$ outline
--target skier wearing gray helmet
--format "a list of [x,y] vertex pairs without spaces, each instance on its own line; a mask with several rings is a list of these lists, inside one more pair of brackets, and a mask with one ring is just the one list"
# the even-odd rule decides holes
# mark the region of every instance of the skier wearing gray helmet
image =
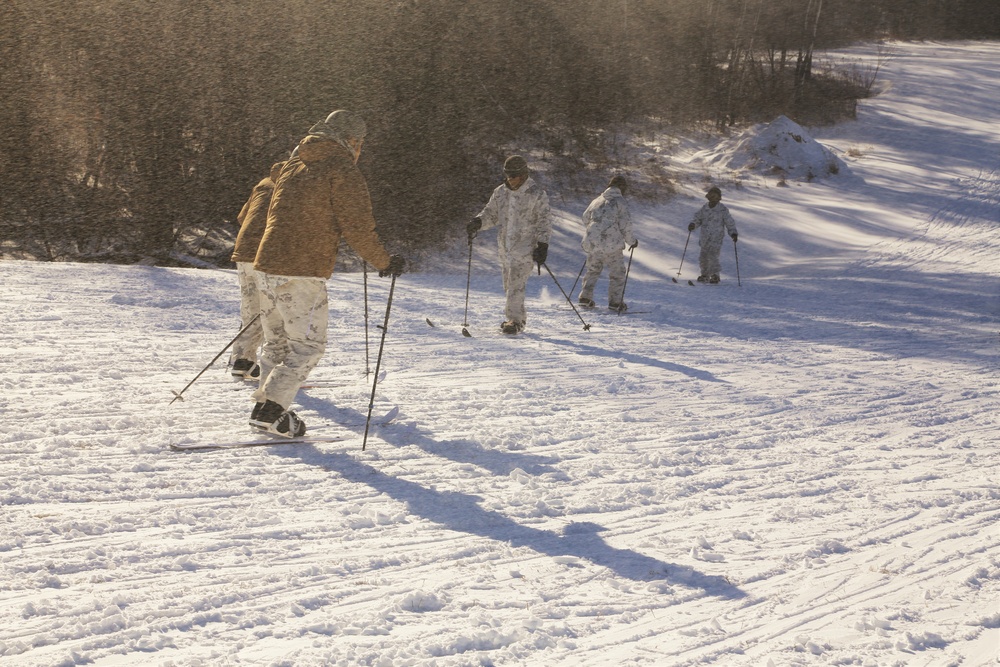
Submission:
[[389,255],[378,236],[366,181],[356,165],[366,131],[364,121],[354,113],[339,109],[311,129],[282,169],[267,213],[266,226],[253,266],[260,276],[261,314],[264,334],[259,385],[254,394],[256,403],[250,416],[250,425],[287,437],[299,437],[305,433],[305,423],[289,408],[301,385],[324,354],[327,342],[328,315],[327,282],[335,268],[339,241],[344,240],[365,260],[379,270],[379,276],[402,274],[406,263],[400,255]]

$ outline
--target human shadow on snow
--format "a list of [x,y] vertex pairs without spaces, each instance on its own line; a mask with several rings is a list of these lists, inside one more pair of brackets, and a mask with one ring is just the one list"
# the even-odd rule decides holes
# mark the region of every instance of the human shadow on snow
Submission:
[[337,474],[349,482],[365,485],[406,505],[409,512],[452,530],[482,537],[518,547],[524,547],[551,557],[578,558],[609,569],[618,576],[637,581],[665,580],[669,583],[703,590],[708,595],[729,599],[746,598],[746,593],[722,577],[703,573],[689,567],[668,563],[631,550],[612,547],[597,534],[604,528],[593,523],[571,523],[562,533],[526,526],[498,512],[481,508],[479,497],[454,491],[438,491],[404,479],[388,475],[344,452],[321,451],[313,445],[300,445],[293,447],[282,447],[271,450],[280,456],[299,459],[303,462]]
[[[499,452],[485,448],[480,444],[470,439],[461,439],[440,441],[432,437],[426,430],[407,425],[391,426],[380,428],[376,424],[370,431],[369,439],[376,431],[379,439],[398,447],[415,446],[432,455],[448,459],[457,463],[469,463],[484,469],[494,475],[507,476],[517,468],[533,475],[551,474],[564,479],[564,473],[552,466],[560,461],[555,457],[508,451]],[[342,427],[362,435],[367,414],[351,408],[337,406],[330,400],[308,395],[308,390],[301,390],[295,400],[303,407],[329,417],[336,423],[347,424]]]
[[[710,382],[727,382],[709,372],[683,365],[669,362],[654,358],[624,351],[599,347],[577,341],[546,336],[537,338],[549,344],[560,345],[575,348],[582,354],[612,358],[630,363],[655,367],[671,372],[683,374],[695,379]],[[532,337],[526,333],[525,337]]]
[[990,332],[1000,288],[1000,280],[993,276],[971,275],[958,280],[953,276],[904,268],[869,268],[854,276],[835,275],[817,269],[817,276],[789,281],[770,280],[761,284],[745,283],[744,289],[717,292],[714,311],[682,305],[674,310],[672,325],[701,335],[709,334],[755,341],[797,341],[849,348],[901,358],[922,357],[979,365],[984,361],[984,350],[995,349],[995,334]]

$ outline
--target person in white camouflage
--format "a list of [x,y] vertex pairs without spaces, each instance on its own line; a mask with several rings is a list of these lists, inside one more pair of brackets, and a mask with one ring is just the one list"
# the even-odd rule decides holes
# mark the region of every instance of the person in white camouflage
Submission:
[[499,256],[506,299],[505,308],[505,319],[501,325],[501,332],[514,335],[525,328],[527,317],[525,299],[526,285],[534,264],[540,266],[546,262],[551,226],[549,200],[545,192],[531,176],[527,161],[517,154],[505,160],[503,169],[505,177],[504,183],[495,189],[485,207],[466,227],[470,242],[480,230],[499,226],[498,238]]
[[263,329],[260,319],[254,320],[260,313],[260,293],[257,274],[253,267],[259,245],[265,229],[267,214],[276,181],[285,162],[273,163],[268,176],[256,184],[237,217],[240,226],[231,260],[236,263],[241,296],[240,307],[242,327],[250,327],[233,343],[233,362],[231,372],[234,377],[256,381],[259,377],[258,350],[263,342]]
[[400,255],[389,255],[378,236],[366,181],[356,165],[367,129],[363,120],[351,111],[337,110],[311,128],[280,173],[268,212],[265,231],[253,265],[259,276],[264,337],[259,385],[254,394],[256,402],[250,416],[250,425],[287,437],[302,437],[306,424],[289,408],[301,386],[324,353],[327,341],[328,314],[327,281],[334,271],[340,240],[344,240],[365,260],[379,270],[379,276],[402,274],[406,262]]
[[738,234],[735,222],[727,207],[721,203],[722,194],[720,188],[712,186],[706,193],[707,203],[696,212],[692,221],[688,226],[689,231],[701,228],[699,240],[700,250],[699,260],[700,274],[696,280],[703,283],[718,284],[720,280],[721,265],[720,260],[721,247],[726,234],[732,238],[733,242],[737,242]]
[[578,302],[583,307],[592,308],[596,305],[593,298],[596,285],[603,270],[607,266],[609,276],[608,299],[609,309],[620,312],[627,310],[627,304],[623,302],[626,269],[622,251],[626,246],[633,249],[639,245],[633,235],[631,215],[624,196],[628,188],[627,180],[622,175],[615,175],[602,194],[593,200],[582,216],[585,229],[581,246],[588,257],[585,266],[586,270]]

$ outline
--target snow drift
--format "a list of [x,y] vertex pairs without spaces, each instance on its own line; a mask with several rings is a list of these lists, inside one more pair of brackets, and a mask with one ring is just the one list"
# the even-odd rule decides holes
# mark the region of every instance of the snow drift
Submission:
[[707,160],[734,172],[747,171],[789,180],[810,182],[840,174],[847,174],[847,165],[829,149],[816,140],[801,126],[784,116],[780,116],[770,123],[755,125],[734,138],[724,142],[714,151],[715,155]]

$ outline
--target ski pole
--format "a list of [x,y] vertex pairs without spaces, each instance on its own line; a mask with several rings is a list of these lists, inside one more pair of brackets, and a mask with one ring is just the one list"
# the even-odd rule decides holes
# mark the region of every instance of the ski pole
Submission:
[[469,236],[469,253],[467,279],[467,283],[465,299],[465,312],[462,331],[463,336],[467,337],[471,337],[471,334],[468,330],[468,308],[471,277],[471,270],[473,250],[473,238],[475,237]]
[[[681,261],[678,269],[677,276],[678,278],[681,274],[681,271],[683,264],[684,259],[690,238],[692,233],[690,229],[689,230],[682,255]],[[678,282],[676,278],[672,278],[673,282],[677,283]]]
[[230,348],[260,317],[260,314],[257,314],[247,323],[225,347],[179,392],[172,392],[174,396],[170,403],[171,404],[177,400],[183,400],[182,394]]
[[571,307],[584,325],[584,331],[590,331],[590,325],[586,323],[572,302],[570,298],[563,289],[553,273],[546,263],[543,263],[539,266],[544,266],[551,277],[564,296]]
[[622,312],[623,308],[625,291],[632,261],[634,250],[634,246],[630,248],[630,256],[623,284],[622,292],[620,298],[617,313],[620,316]]
[[586,260],[585,260],[571,289],[569,293],[571,297],[574,292],[575,288],[581,277],[586,267]]
[[381,326],[382,332],[377,358],[375,372],[369,404],[363,440],[362,451],[366,449],[366,444],[369,431],[380,367],[392,302],[396,276],[393,274],[388,295],[384,320]]
[[369,356],[369,320],[368,297],[368,282],[367,261],[363,265],[364,306],[365,334],[366,369],[366,376],[371,374]]
[[741,286],[739,267],[738,255],[737,244],[735,238],[733,242],[734,244],[734,251],[735,255],[736,269],[738,281],[738,286],[742,287]]

